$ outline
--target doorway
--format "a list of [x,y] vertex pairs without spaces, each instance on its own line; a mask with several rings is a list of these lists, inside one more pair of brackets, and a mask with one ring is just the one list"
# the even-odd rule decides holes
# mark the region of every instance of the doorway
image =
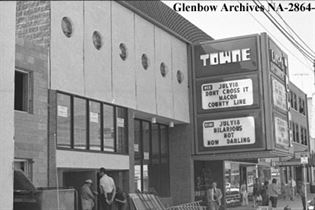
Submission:
[[[67,188],[75,188],[78,193],[76,197],[77,199],[76,198],[77,209],[80,210],[82,209],[81,205],[79,192],[81,187],[87,179],[91,179],[93,183],[92,187],[92,191],[97,191],[98,182],[97,175],[97,171],[96,171],[90,170],[92,171],[69,171],[63,172],[63,186]],[[97,202],[95,202],[95,206],[94,206],[93,210],[97,210],[98,208]]]

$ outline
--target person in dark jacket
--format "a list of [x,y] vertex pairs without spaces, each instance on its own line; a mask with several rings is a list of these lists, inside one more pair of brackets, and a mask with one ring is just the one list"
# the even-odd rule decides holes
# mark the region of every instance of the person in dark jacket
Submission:
[[254,207],[258,206],[257,205],[257,199],[261,194],[261,187],[262,187],[260,182],[258,178],[255,178],[255,182],[253,186],[253,190],[254,202]]
[[269,206],[269,197],[268,190],[269,182],[267,181],[265,181],[264,184],[261,189],[262,203],[263,206]]

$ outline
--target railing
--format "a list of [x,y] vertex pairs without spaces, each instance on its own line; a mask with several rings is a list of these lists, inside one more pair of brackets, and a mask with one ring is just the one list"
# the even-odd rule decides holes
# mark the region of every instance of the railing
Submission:
[[160,198],[152,193],[143,192],[137,191],[138,192],[129,194],[134,208],[137,210],[206,210],[206,206],[201,206],[201,201],[197,201],[189,203],[182,204],[166,208],[161,201]]

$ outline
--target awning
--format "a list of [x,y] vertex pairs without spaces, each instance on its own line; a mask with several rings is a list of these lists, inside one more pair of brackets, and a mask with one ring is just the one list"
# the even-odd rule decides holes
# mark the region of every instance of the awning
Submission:
[[234,161],[239,160],[246,160],[262,158],[266,158],[283,157],[292,156],[292,154],[285,152],[270,150],[266,150],[268,151],[254,151],[246,152],[228,153],[230,152],[224,153],[217,153],[205,154],[201,154],[193,155],[193,159],[196,160],[209,160],[207,161],[214,160],[230,160]]

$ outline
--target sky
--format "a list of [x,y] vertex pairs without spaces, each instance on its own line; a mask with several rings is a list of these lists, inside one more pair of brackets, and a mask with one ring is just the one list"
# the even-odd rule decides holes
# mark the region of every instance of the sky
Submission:
[[[288,54],[289,70],[289,76],[290,80],[310,96],[315,92],[314,83],[314,68],[312,63],[305,58],[271,22],[263,13],[262,11],[255,11],[251,12],[247,11],[220,11],[226,3],[227,6],[239,6],[240,4],[254,6],[254,2],[250,0],[244,1],[214,1],[210,0],[190,1],[191,0],[181,1],[162,1],[173,9],[174,4],[177,3],[188,5],[197,5],[198,3],[202,5],[213,5],[218,7],[217,11],[199,12],[198,11],[192,12],[183,11],[178,13],[215,39],[227,38],[231,37],[240,36],[265,32],[277,43],[282,50]],[[274,2],[279,12],[269,11],[288,31],[289,29],[281,20],[282,17],[300,38],[315,52],[315,5],[315,1],[303,1],[297,0],[293,1],[289,0],[284,1],[274,0],[269,0],[269,2]],[[294,10],[294,4],[298,2],[297,8],[303,8],[298,11],[288,11],[292,5],[292,9]],[[301,12],[306,5],[307,7],[310,2],[310,7],[314,8],[310,11],[306,10]],[[266,0],[259,0],[263,5],[267,7],[267,3]],[[281,11],[281,7],[289,9]],[[278,15],[280,13],[281,19]]]

